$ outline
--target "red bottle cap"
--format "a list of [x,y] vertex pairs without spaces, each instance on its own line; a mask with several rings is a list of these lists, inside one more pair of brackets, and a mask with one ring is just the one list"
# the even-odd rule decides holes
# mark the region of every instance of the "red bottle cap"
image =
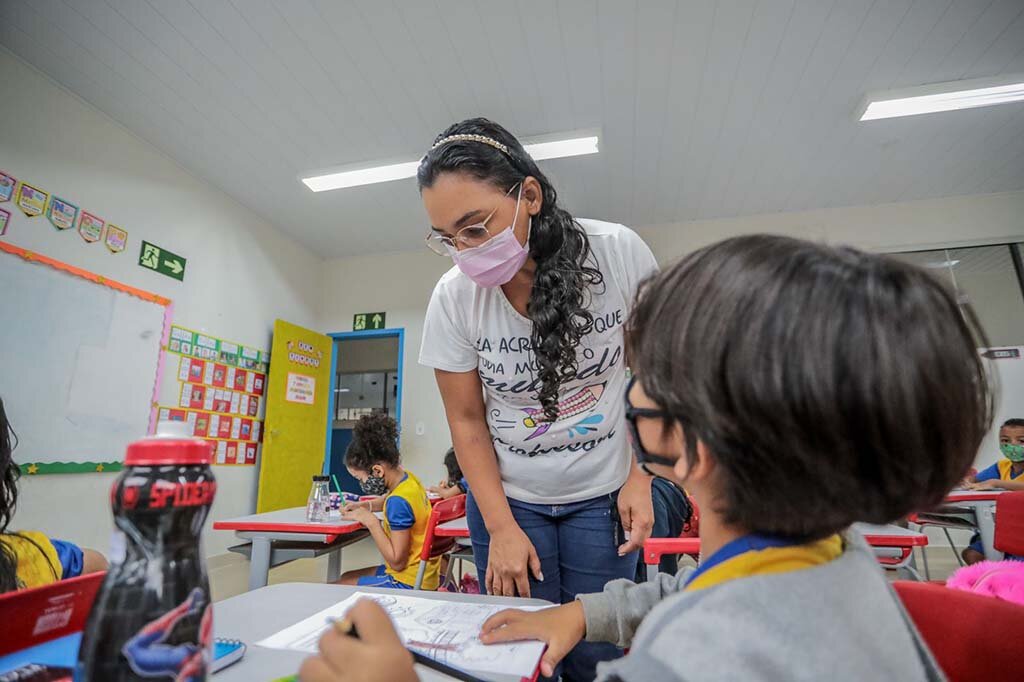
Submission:
[[213,453],[213,446],[207,442],[199,439],[188,437],[185,422],[159,422],[156,435],[129,444],[125,458],[125,465],[130,466],[181,465],[210,464]]

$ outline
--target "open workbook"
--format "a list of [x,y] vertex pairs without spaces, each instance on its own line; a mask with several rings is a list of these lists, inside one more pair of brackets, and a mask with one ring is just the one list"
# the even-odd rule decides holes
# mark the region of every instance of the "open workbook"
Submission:
[[[316,653],[318,640],[334,619],[341,618],[361,598],[373,599],[389,613],[403,641],[407,646],[444,663],[495,680],[533,679],[545,646],[537,640],[485,646],[477,636],[484,621],[493,614],[508,607],[504,605],[430,599],[399,594],[358,593],[258,642],[258,646]],[[544,607],[528,606],[524,610],[536,610]]]

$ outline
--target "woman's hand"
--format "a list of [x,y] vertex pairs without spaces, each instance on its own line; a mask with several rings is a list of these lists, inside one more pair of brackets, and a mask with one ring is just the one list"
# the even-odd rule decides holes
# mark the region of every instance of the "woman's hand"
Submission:
[[651,487],[652,478],[644,473],[638,467],[633,466],[629,477],[619,492],[617,503],[623,530],[630,534],[629,539],[617,549],[620,556],[641,548],[650,535],[654,523]]
[[486,644],[530,639],[544,641],[547,645],[541,663],[541,674],[546,677],[553,677],[555,667],[585,636],[585,618],[582,605],[578,600],[565,605],[531,612],[511,609],[499,612],[483,623],[480,636],[481,641]]
[[320,653],[305,660],[299,671],[299,679],[303,682],[415,682],[418,678],[414,670],[413,656],[402,644],[386,612],[373,600],[361,599],[345,615],[354,625],[359,634],[359,638],[340,633],[332,627],[321,638],[319,644]]
[[514,523],[502,530],[490,533],[489,555],[485,579],[487,592],[493,595],[529,597],[530,593],[528,570],[540,581],[544,580],[539,559],[534,546],[518,525]]

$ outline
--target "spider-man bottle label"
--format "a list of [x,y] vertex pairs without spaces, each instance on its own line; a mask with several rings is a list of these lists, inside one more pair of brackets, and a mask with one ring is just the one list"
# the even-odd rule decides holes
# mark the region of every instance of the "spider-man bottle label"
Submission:
[[209,465],[211,449],[205,442],[192,439],[156,436],[129,445],[126,466],[111,489],[117,551],[111,553],[108,574],[94,604],[85,629],[74,676],[75,681],[115,682],[163,679],[179,682],[196,682],[207,679],[212,641],[212,609],[205,565],[200,548],[200,533],[215,495],[216,484]]

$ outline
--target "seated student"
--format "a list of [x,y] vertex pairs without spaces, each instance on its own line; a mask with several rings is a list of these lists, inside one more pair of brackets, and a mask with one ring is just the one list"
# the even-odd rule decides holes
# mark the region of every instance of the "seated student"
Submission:
[[9,532],[8,525],[14,514],[18,493],[17,486],[20,470],[12,458],[12,452],[17,443],[17,438],[7,419],[2,399],[0,399],[0,593],[45,585],[61,580],[107,569],[107,563],[102,554],[90,549],[83,549],[71,542],[49,538],[42,533],[35,531]]
[[[692,508],[683,489],[671,481],[660,476],[654,476],[651,487],[654,522],[651,532],[650,538],[675,538],[680,536],[686,524],[692,516]],[[673,554],[667,554],[662,556],[659,562],[658,571],[662,573],[675,574],[678,569],[678,557]],[[641,556],[638,562],[635,579],[637,583],[646,581],[646,565]]]
[[444,462],[447,472],[447,478],[439,483],[438,485],[429,487],[428,491],[437,495],[444,499],[448,499],[467,492],[468,486],[457,460],[454,448],[450,448],[447,452],[444,458]]
[[[486,621],[480,637],[487,643],[534,638],[548,643],[540,671],[551,676],[557,663],[583,638],[631,648],[627,657],[598,666],[599,680],[920,680],[944,678],[862,538],[847,528],[856,520],[883,523],[938,503],[968,468],[990,423],[990,396],[977,346],[984,347],[949,292],[923,270],[885,257],[776,236],[756,235],[731,239],[694,252],[656,278],[645,288],[628,324],[631,365],[638,378],[629,386],[627,414],[637,460],[685,487],[701,511],[702,563],[641,585],[620,579],[569,604],[534,612],[504,610]],[[349,614],[363,639],[343,642],[334,632],[322,638],[320,656],[307,662],[311,680],[369,680],[371,673],[351,675],[351,662],[371,654],[392,664],[389,680],[414,679],[410,661],[400,664],[395,635],[382,625],[380,608],[365,602]]]
[[[1016,491],[1024,490],[1024,419],[1009,419],[1001,425],[999,433],[999,446],[1004,458],[979,472],[964,479],[964,487],[974,490],[1003,489]],[[985,557],[980,535],[976,533],[971,539],[969,546],[963,550],[962,557],[967,564],[974,564],[983,561]],[[1015,559],[1020,557],[1006,556]]]
[[[346,466],[351,475],[356,478],[365,494],[383,496],[384,522],[376,517],[370,507],[358,504],[348,505],[343,509],[343,518],[359,521],[366,526],[384,559],[385,564],[346,572],[339,580],[340,584],[411,589],[415,586],[430,508],[424,487],[412,473],[402,469],[397,443],[398,431],[396,422],[385,414],[375,413],[363,417],[356,423],[352,441],[345,455]],[[423,578],[422,589],[435,590],[439,581],[439,558],[430,559]]]

